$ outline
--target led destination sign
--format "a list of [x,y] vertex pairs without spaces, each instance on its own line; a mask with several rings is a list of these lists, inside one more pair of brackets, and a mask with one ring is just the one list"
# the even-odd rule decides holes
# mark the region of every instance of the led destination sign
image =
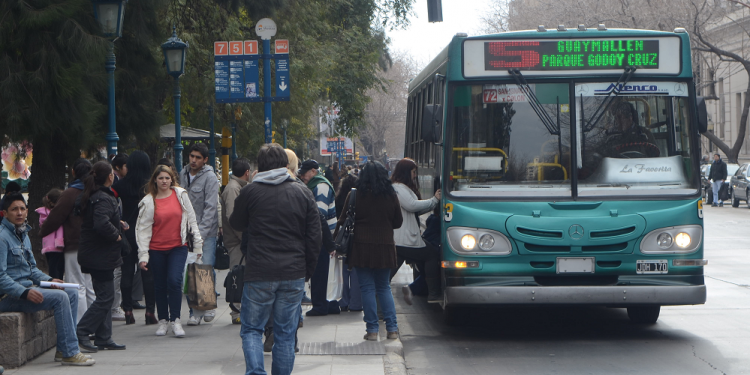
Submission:
[[484,42],[484,71],[502,71],[514,68],[531,71],[590,70],[602,70],[623,69],[628,66],[632,66],[638,69],[659,69],[660,53],[660,40],[623,39],[619,40],[585,39],[578,40],[542,41],[496,41]]

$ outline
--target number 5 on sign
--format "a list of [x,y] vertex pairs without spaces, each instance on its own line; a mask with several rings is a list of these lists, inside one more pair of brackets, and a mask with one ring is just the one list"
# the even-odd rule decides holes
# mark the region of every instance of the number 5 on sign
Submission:
[[218,56],[224,55],[228,55],[228,42],[215,42],[214,45],[214,55],[220,55]]
[[243,53],[243,42],[241,41],[230,41],[229,44],[229,54],[232,55],[242,55]]

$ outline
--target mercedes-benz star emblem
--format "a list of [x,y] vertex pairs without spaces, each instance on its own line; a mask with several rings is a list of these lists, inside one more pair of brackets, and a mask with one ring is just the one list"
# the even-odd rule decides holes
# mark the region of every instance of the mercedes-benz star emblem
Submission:
[[581,225],[577,224],[573,224],[569,229],[569,235],[571,239],[576,240],[582,239],[584,235],[584,229]]

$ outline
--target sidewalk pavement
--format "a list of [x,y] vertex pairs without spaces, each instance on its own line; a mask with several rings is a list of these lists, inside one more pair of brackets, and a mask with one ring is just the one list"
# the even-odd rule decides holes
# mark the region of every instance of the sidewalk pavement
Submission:
[[[18,369],[6,369],[4,375],[57,374],[137,375],[180,374],[200,375],[217,374],[245,374],[245,363],[241,340],[239,335],[240,325],[231,324],[230,309],[223,297],[222,289],[214,322],[187,327],[188,307],[183,297],[182,318],[186,336],[181,339],[174,337],[171,332],[162,338],[154,335],[157,325],[144,325],[144,310],[135,310],[136,324],[126,326],[124,322],[113,322],[113,338],[117,343],[127,345],[127,351],[102,351],[92,354],[97,363],[91,367],[62,366],[54,361],[54,348]],[[300,351],[296,357],[293,373],[302,375],[335,374],[379,375],[406,374],[403,358],[403,350],[400,340],[386,340],[384,322],[380,328],[381,337],[379,342],[367,342],[363,340],[365,325],[362,319],[362,312],[343,312],[339,314],[320,317],[304,317],[304,327],[298,331]],[[221,286],[228,271],[217,271],[217,285]],[[265,353],[266,371],[271,374],[271,353]],[[311,306],[303,306],[303,312]]]

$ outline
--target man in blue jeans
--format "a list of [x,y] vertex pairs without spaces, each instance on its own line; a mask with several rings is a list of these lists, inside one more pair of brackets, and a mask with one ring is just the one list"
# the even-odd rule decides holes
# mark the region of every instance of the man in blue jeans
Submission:
[[[213,266],[215,262],[216,243],[219,232],[219,217],[218,213],[219,197],[219,184],[218,179],[211,166],[207,165],[209,152],[207,146],[203,143],[197,143],[191,146],[189,156],[189,167],[184,168],[180,175],[180,185],[187,190],[193,207],[203,243],[202,252],[202,263]],[[200,324],[202,319],[206,322],[212,321],[215,316],[215,310],[210,310],[194,315],[191,307],[190,315],[187,325],[191,326]]]
[[41,281],[49,281],[62,283],[62,280],[52,278],[38,269],[32,252],[28,233],[31,228],[26,222],[28,211],[25,200],[20,193],[6,194],[3,204],[4,217],[0,223],[0,312],[20,312],[29,313],[45,310],[54,310],[57,335],[57,351],[54,359],[64,365],[91,366],[96,362],[90,356],[80,353],[76,331],[78,299],[78,291],[71,289],[62,290],[56,289],[44,289],[38,287]]
[[265,374],[262,338],[271,309],[274,319],[274,344],[272,350],[272,375],[290,375],[294,366],[295,335],[298,325],[305,280],[311,277],[315,269],[322,240],[320,217],[311,191],[287,173],[288,158],[283,148],[276,143],[263,145],[257,157],[258,172],[253,181],[242,189],[235,201],[235,206],[228,223],[237,231],[247,231],[246,263],[241,313],[241,335],[246,365],[246,374]]
[[713,196],[713,200],[712,207],[723,206],[723,200],[720,199],[720,190],[722,186],[727,178],[727,165],[721,159],[721,157],[718,153],[714,155],[714,161],[711,165],[709,172],[709,179],[711,183]]

